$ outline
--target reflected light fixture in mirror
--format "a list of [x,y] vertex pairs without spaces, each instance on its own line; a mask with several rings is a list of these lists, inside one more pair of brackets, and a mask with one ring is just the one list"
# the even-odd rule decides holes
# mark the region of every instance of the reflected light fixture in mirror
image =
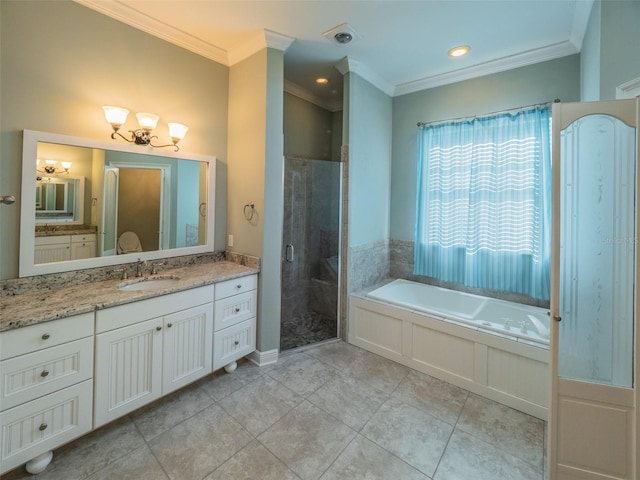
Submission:
[[69,174],[69,171],[72,165],[72,162],[64,161],[60,162],[62,169],[57,168],[57,161],[52,159],[45,159],[45,165],[39,169],[41,161],[38,157],[36,164],[36,171],[40,173],[53,174]]
[[158,137],[152,134],[152,130],[156,128],[159,118],[156,114],[142,112],[136,113],[139,128],[135,130],[129,130],[130,139],[120,133],[119,130],[126,121],[129,111],[123,108],[111,106],[102,106],[106,119],[113,129],[111,136],[115,140],[117,135],[129,143],[134,143],[138,145],[147,145],[155,148],[174,147],[175,151],[179,151],[178,142],[184,138],[189,127],[178,123],[168,123],[172,144],[156,145],[151,142]]

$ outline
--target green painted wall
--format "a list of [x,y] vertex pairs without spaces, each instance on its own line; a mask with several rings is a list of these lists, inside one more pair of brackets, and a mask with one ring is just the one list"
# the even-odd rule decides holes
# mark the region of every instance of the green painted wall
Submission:
[[600,95],[600,77],[601,65],[600,58],[601,50],[600,46],[601,38],[600,26],[601,16],[601,3],[597,0],[593,5],[591,13],[583,41],[580,56],[581,94],[581,101],[595,101],[599,99]]
[[448,85],[400,96],[393,99],[393,138],[390,211],[390,238],[410,241],[414,239],[416,188],[417,148],[417,123],[437,121],[498,111],[532,104],[548,102],[558,98],[565,102],[579,101],[580,95],[580,66],[578,54],[567,57]]
[[[111,104],[125,107],[133,111],[125,127],[135,126],[135,111],[152,111],[161,117],[156,131],[161,138],[168,139],[167,121],[177,121],[191,127],[180,147],[184,151],[217,156],[218,160],[215,249],[224,249],[226,236],[226,162],[227,144],[228,68],[100,14],[69,0],[51,1],[25,1],[1,0],[0,5],[0,177],[0,193],[19,195],[21,182],[22,129],[30,129],[108,141],[110,126],[106,123],[101,106]],[[12,206],[0,208],[0,279],[16,278],[18,273],[19,227],[19,202]]]
[[381,91],[355,73],[348,73],[345,86],[349,90],[346,96],[348,103],[348,126],[345,133],[348,138],[349,150],[349,246],[361,245],[387,240],[389,236],[389,217],[392,137],[392,98]]
[[[279,348],[280,322],[282,223],[283,209],[283,171],[284,167],[283,146],[283,52],[272,49],[265,49],[231,67],[230,72],[229,102],[228,181],[229,192],[228,207],[228,233],[234,236],[234,245],[229,250],[262,257],[262,267],[259,279],[257,349],[262,352]],[[255,203],[255,213],[250,221],[244,215],[244,204]]]
[[601,37],[600,100],[610,100],[616,98],[616,87],[629,81],[640,77],[640,1],[602,0],[601,5]]
[[286,156],[298,157],[322,160],[332,160],[332,113],[327,110],[297,96],[284,92],[284,151]]

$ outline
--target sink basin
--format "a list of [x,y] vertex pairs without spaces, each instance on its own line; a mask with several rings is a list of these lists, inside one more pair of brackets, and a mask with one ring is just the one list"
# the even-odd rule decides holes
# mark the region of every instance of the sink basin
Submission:
[[159,290],[169,288],[175,285],[179,279],[178,277],[149,277],[139,280],[122,283],[117,286],[117,289],[121,291],[140,291]]

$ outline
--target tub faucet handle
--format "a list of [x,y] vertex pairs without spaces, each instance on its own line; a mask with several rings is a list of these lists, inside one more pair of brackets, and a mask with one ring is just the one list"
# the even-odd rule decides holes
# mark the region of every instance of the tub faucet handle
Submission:
[[525,321],[521,321],[519,325],[520,325],[520,329],[522,333],[526,334],[527,332],[527,326]]
[[511,322],[512,321],[508,318],[504,317],[505,318],[500,319],[504,321],[504,329],[506,330],[510,330]]

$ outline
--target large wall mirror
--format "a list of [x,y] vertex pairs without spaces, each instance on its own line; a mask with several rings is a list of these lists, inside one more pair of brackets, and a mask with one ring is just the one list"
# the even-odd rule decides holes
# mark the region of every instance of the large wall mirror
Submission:
[[21,277],[133,262],[139,259],[148,260],[213,251],[215,157],[142,147],[25,130],[23,140],[21,227],[19,273]]

